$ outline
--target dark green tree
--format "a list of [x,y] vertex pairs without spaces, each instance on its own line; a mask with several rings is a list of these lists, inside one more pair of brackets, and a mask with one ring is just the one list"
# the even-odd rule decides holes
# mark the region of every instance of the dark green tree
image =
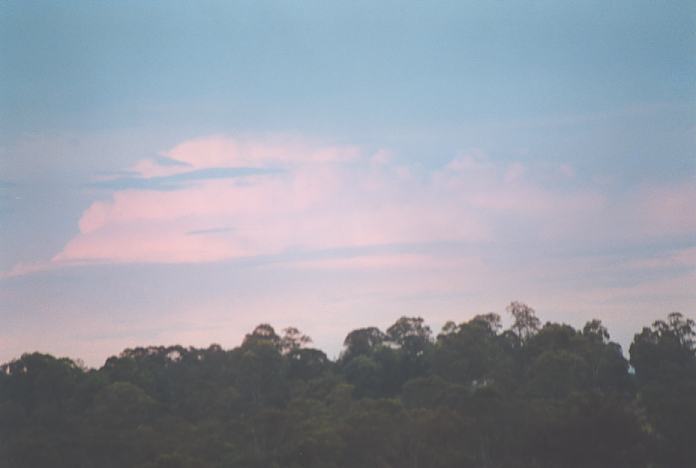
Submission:
[[693,321],[676,312],[668,315],[667,320],[656,320],[650,328],[646,327],[636,335],[630,348],[631,364],[634,368],[638,387],[638,402],[646,411],[648,428],[655,433],[659,451],[658,460],[666,466],[696,466],[696,445],[694,437],[696,433],[696,351],[695,347],[696,331]]

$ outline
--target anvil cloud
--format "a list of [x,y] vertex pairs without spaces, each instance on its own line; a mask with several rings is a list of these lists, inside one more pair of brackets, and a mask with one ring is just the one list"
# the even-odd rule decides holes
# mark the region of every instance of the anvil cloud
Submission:
[[252,141],[220,136],[185,141],[163,154],[164,158],[140,161],[129,169],[138,179],[161,178],[195,171],[228,168],[255,168],[269,172],[223,178],[192,180],[168,190],[128,188],[114,191],[106,200],[96,201],[81,215],[78,233],[52,260],[54,264],[93,262],[209,262],[298,251],[441,242],[492,242],[505,238],[506,220],[521,216],[533,219],[544,233],[557,231],[556,222],[568,223],[569,213],[574,217],[598,216],[605,208],[604,196],[589,189],[568,192],[548,190],[525,179],[525,169],[519,161],[506,165],[492,164],[480,150],[461,154],[443,167],[424,172],[400,163],[383,150],[370,154],[354,146],[325,146],[294,140]]

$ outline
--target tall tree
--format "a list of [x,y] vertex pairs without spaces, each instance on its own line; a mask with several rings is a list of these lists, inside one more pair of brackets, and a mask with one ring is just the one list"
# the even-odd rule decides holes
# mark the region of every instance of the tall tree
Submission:
[[385,334],[375,327],[368,327],[354,330],[349,333],[344,340],[344,350],[342,354],[342,359],[346,361],[360,355],[370,354],[375,348],[383,343],[387,338]]
[[245,336],[242,346],[251,346],[261,344],[269,345],[279,350],[281,349],[282,345],[281,337],[277,335],[274,328],[269,324],[266,323],[256,326],[254,330]]
[[312,342],[312,339],[308,336],[304,334],[294,327],[288,327],[282,330],[284,334],[280,340],[280,344],[283,354],[288,354],[294,351],[296,351]]
[[506,309],[509,314],[512,315],[514,321],[511,327],[511,330],[518,339],[520,344],[524,344],[527,340],[539,331],[541,323],[539,319],[536,316],[535,310],[522,302],[514,301],[508,305]]
[[409,317],[403,316],[396,321],[393,325],[388,328],[386,334],[389,341],[395,344],[411,355],[419,355],[423,353],[432,340],[432,333],[430,327],[425,324],[423,318],[419,317]]

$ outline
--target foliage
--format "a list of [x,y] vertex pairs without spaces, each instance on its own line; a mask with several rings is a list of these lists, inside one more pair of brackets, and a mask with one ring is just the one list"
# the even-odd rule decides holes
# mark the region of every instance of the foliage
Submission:
[[71,360],[33,352],[0,367],[0,467],[24,468],[71,467],[198,468],[202,467],[287,468],[437,468],[460,467],[518,468],[591,468],[616,467],[671,468],[696,466],[696,328],[693,321],[676,312],[637,333],[630,348],[630,363],[599,320],[590,321],[581,329],[558,323],[541,324],[532,308],[515,301],[508,308],[513,325],[504,331],[499,314],[478,315],[465,322],[448,322],[436,338],[421,317],[402,317],[384,331],[371,326],[348,333],[340,359],[332,361],[322,351],[308,347],[312,340],[292,326],[278,335],[270,324],[262,324],[247,335],[240,347],[226,351],[216,344],[204,349],[179,346],[134,348],[108,359],[101,369],[89,369]]

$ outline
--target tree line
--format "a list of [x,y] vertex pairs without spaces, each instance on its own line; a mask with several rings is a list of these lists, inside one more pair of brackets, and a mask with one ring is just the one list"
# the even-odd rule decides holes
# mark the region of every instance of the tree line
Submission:
[[402,317],[384,331],[372,326],[348,332],[340,358],[331,361],[324,352],[311,347],[311,339],[292,326],[278,333],[270,324],[259,325],[234,349],[226,350],[216,344],[204,349],[179,346],[133,348],[108,359],[100,369],[88,369],[73,360],[33,352],[0,366],[0,467],[158,468],[241,467],[248,468],[563,468],[687,468],[696,466],[696,328],[693,321],[675,312],[636,333],[627,358],[599,320],[591,320],[581,330],[559,322],[542,324],[531,307],[516,301],[508,306],[513,325],[503,330],[499,314],[479,315],[463,323],[448,322],[436,336],[420,317]]

